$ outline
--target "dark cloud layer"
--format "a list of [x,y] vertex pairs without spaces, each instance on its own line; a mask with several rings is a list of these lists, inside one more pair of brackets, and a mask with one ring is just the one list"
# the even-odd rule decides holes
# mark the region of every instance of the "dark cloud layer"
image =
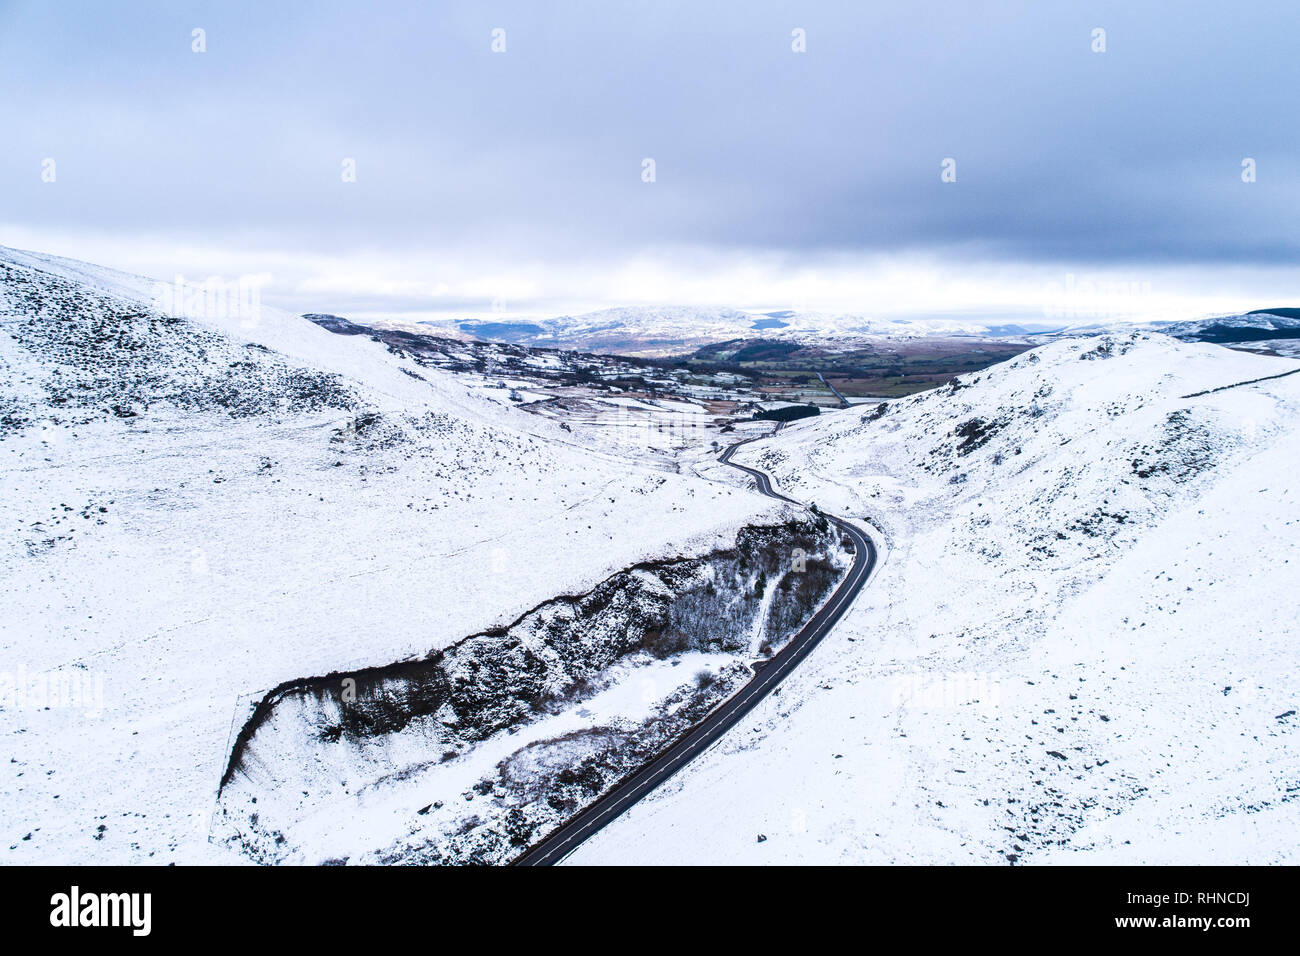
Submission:
[[[1300,261],[1299,11],[1293,0],[1068,3],[1037,0],[796,4],[748,0],[734,3],[18,3],[0,6],[2,223],[197,237],[321,251],[410,245],[471,248],[505,258],[537,251],[577,257],[634,255],[642,249],[678,245],[805,254],[911,249],[1021,261],[1290,263]],[[57,159],[57,189],[39,181],[44,157]],[[358,182],[340,182],[342,158],[356,158]],[[957,183],[939,182],[944,157],[957,160]],[[190,52],[193,27],[207,30],[207,53]],[[1258,161],[1258,183],[1240,181],[1244,157]],[[491,53],[491,30],[506,29],[506,53]],[[640,182],[644,157],[657,161],[657,182]],[[791,30],[806,30],[807,53],[791,52]],[[1106,53],[1090,50],[1093,28],[1106,29]]]

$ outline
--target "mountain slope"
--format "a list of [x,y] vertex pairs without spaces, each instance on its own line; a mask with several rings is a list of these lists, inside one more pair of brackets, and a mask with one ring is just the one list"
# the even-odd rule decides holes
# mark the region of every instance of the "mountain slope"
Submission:
[[785,521],[788,511],[741,491],[641,466],[634,447],[618,459],[560,424],[481,397],[450,373],[424,368],[363,336],[338,336],[297,316],[265,307],[242,316],[219,311],[177,317],[156,309],[158,284],[80,263],[0,248],[0,466],[6,477],[0,516],[9,532],[0,550],[0,649],[6,662],[0,680],[8,758],[0,782],[5,859],[10,862],[157,862],[242,859],[207,842],[217,786],[247,704],[284,681],[416,658],[506,623],[558,594],[580,594],[629,565],[729,548],[744,525]]
[[1279,309],[1278,313],[1254,312],[1241,315],[1218,317],[1187,322],[1174,323],[1159,331],[1185,341],[1201,341],[1221,344],[1280,340],[1300,338],[1300,317],[1295,309]]
[[780,699],[765,705],[730,740],[572,857],[573,861],[719,862],[1293,862],[1300,841],[1293,808],[1300,785],[1294,594],[1300,585],[1300,489],[1295,489],[1295,452],[1300,440],[1299,363],[1137,333],[1058,342],[919,396],[792,425],[774,439],[749,446],[736,458],[770,471],[784,489],[831,512],[875,522],[889,543],[880,576]]

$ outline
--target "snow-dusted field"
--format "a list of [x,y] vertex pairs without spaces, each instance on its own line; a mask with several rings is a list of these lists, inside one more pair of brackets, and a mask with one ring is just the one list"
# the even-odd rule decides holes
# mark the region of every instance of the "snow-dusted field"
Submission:
[[149,306],[155,291],[148,281],[64,260],[0,249],[0,380],[3,384],[0,518],[7,531],[0,555],[0,726],[6,745],[0,783],[0,851],[13,863],[172,862],[243,859],[206,840],[230,740],[254,699],[284,680],[415,657],[510,620],[552,596],[580,592],[637,561],[701,553],[731,543],[742,524],[781,519],[785,508],[742,490],[663,472],[658,455],[624,440],[617,449],[485,395],[446,373],[420,368],[363,337],[339,337],[294,316],[263,307],[256,321],[210,314],[163,322]]
[[[279,683],[413,660],[509,624],[556,597],[583,594],[636,563],[704,556],[733,546],[745,525],[782,523],[797,511],[749,492],[750,478],[716,463],[714,446],[771,428],[757,423],[722,434],[702,405],[577,392],[556,403],[525,379],[465,376],[427,366],[364,335],[340,335],[264,306],[255,316],[160,312],[151,281],[65,260],[0,248],[0,522],[0,734],[0,850],[6,863],[244,862],[254,796],[287,820],[293,847],[280,853],[272,829],[250,838],[262,858],[420,860],[449,848],[439,822],[490,829],[516,797],[590,750],[628,748],[651,723],[689,704],[702,672],[729,688],[761,641],[772,598],[754,570],[721,563],[746,616],[739,650],[617,654],[587,689],[558,706],[482,736],[437,722],[361,742],[355,780],[335,780],[313,733],[330,708],[290,707],[268,723],[219,827],[217,789],[237,735],[256,702]],[[1300,576],[1300,505],[1295,487],[1300,411],[1300,363],[1138,333],[1059,341],[922,395],[825,414],[743,447],[735,460],[768,471],[784,492],[875,529],[882,562],[849,614],[787,682],[710,752],[571,856],[573,863],[866,862],[1293,862],[1299,840],[1295,614]],[[503,845],[488,839],[454,850],[499,860]],[[455,742],[451,757],[421,750],[433,738]]]
[[842,623],[781,690],[718,746],[568,859],[575,863],[1211,863],[1295,862],[1300,839],[1296,611],[1300,582],[1300,374],[1187,398],[1183,396],[1300,369],[1300,363],[1138,334],[1058,342],[932,392],[792,425],[775,438],[742,448],[736,460],[769,470],[788,494],[875,525],[883,533],[882,566]]

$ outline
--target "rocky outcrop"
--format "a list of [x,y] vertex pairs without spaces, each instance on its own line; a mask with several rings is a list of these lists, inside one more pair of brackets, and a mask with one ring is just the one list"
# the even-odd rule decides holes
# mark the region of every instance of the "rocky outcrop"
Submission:
[[[745,654],[761,613],[772,628],[791,632],[807,619],[840,577],[838,542],[824,520],[816,517],[779,525],[743,528],[734,547],[698,557],[643,563],[616,573],[584,594],[556,597],[525,613],[509,626],[477,634],[421,659],[288,681],[263,696],[235,738],[221,782],[220,813],[231,841],[259,859],[279,859],[292,847],[291,822],[323,802],[344,800],[383,779],[427,772],[471,750],[477,742],[527,723],[561,703],[577,703],[613,663],[637,654],[649,660],[695,650]],[[768,649],[789,635],[768,633]]]

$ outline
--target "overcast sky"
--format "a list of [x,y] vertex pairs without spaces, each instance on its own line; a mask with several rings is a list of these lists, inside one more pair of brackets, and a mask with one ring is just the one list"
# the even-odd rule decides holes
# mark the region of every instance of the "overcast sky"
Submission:
[[[866,2],[381,2],[0,2],[0,243],[84,258],[161,277],[270,273],[266,298],[295,309],[365,316],[505,312],[547,314],[624,304],[715,304],[754,309],[805,308],[889,315],[1035,317],[1053,288],[1080,281],[1132,283],[1135,312],[1174,317],[1300,302],[1300,6],[1293,0],[1041,0]],[[1243,182],[1244,159],[1254,159],[1256,182]],[[956,182],[940,179],[947,158],[955,161]],[[195,28],[202,28],[207,52],[193,52]],[[494,29],[504,30],[504,52],[493,52]],[[654,182],[644,182],[644,159],[654,159]],[[355,162],[355,182],[344,182],[345,160]]]

